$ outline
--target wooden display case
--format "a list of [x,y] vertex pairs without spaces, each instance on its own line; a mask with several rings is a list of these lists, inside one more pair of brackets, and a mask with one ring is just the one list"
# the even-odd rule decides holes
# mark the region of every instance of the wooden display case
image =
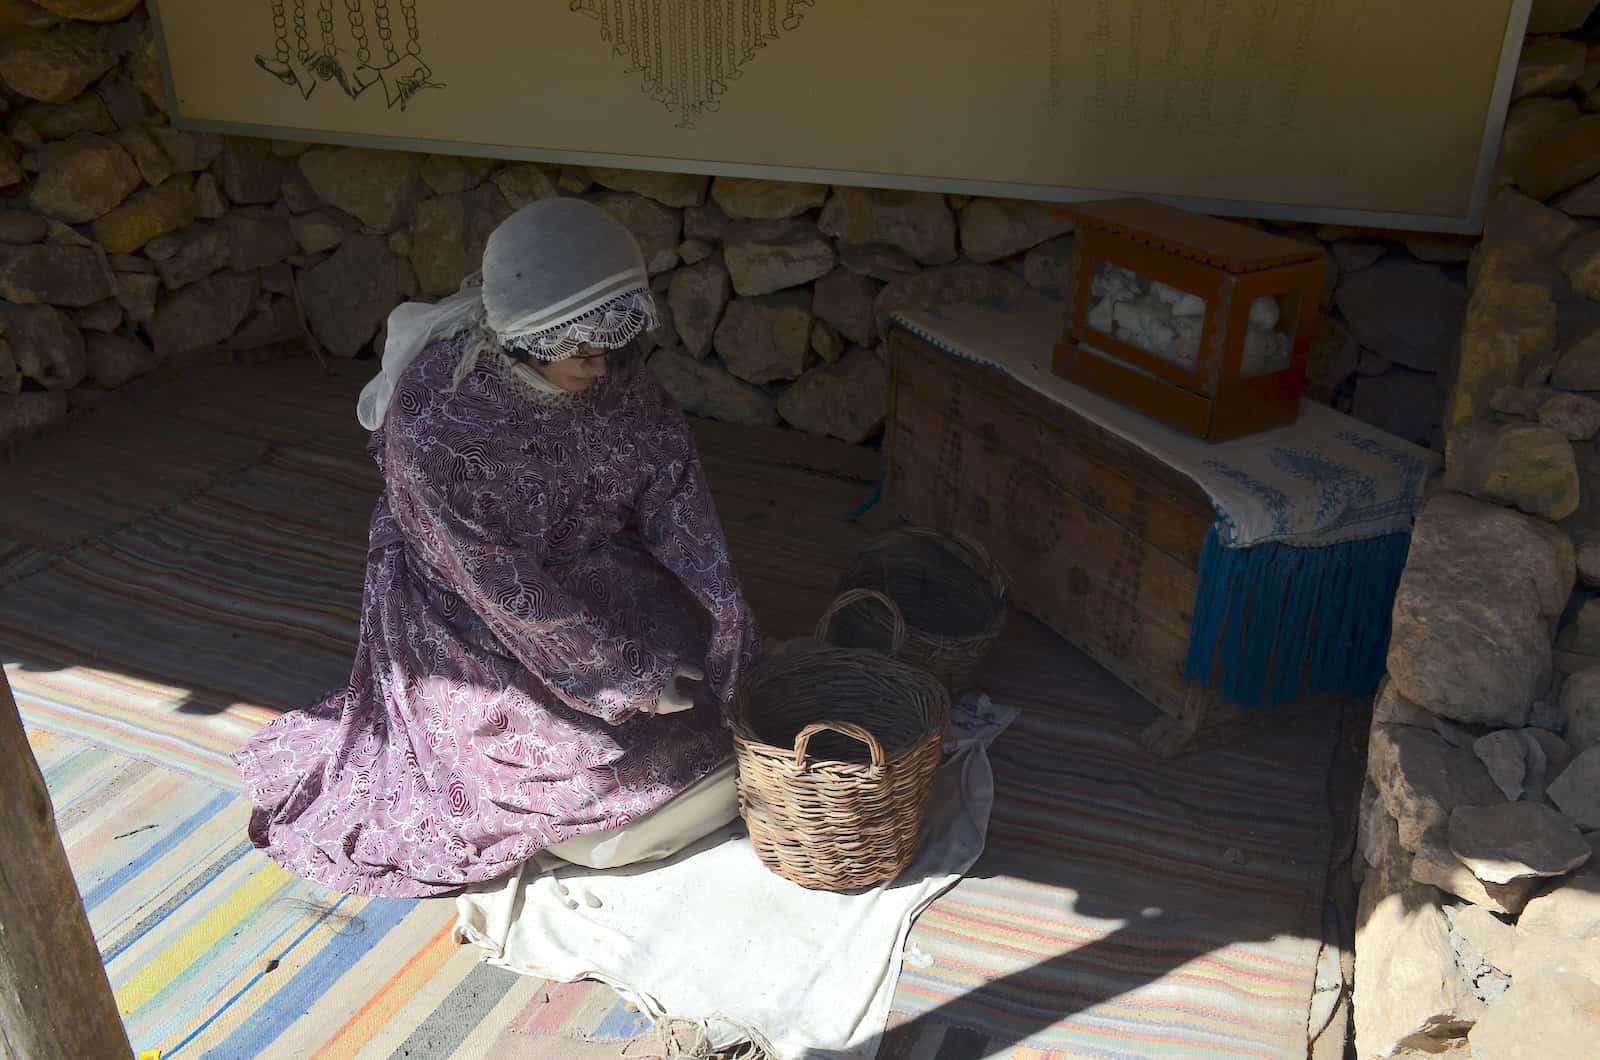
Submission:
[[1223,441],[1287,425],[1298,417],[1323,284],[1322,252],[1285,237],[1142,200],[1121,198],[1066,209],[1079,228],[1068,280],[1065,338],[1054,353],[1056,374],[1141,411],[1177,429],[1211,441]]

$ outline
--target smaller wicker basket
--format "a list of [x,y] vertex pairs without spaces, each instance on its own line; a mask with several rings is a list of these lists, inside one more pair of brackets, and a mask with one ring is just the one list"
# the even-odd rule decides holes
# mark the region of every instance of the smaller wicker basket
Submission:
[[[883,535],[863,550],[842,579],[841,589],[871,589],[890,597],[898,607],[909,632],[900,659],[934,674],[954,695],[964,691],[1003,630],[1008,614],[1009,578],[981,544],[965,536],[921,527],[907,527]],[[845,646],[883,648],[892,636],[892,621],[878,608],[853,607],[838,619],[836,641]]]
[[832,617],[844,608],[871,598],[893,615],[896,648],[904,643],[905,629],[891,600],[876,592],[858,591],[842,594],[820,621],[815,640],[796,641],[754,666],[739,685],[733,729],[740,809],[759,859],[773,872],[809,890],[852,891],[893,880],[909,866],[915,855],[934,773],[941,759],[949,715],[949,695],[928,673],[876,652],[839,647],[825,642]]

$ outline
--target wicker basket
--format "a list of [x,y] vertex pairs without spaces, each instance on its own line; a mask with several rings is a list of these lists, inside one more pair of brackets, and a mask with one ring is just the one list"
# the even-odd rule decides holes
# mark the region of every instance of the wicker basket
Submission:
[[[900,659],[934,674],[955,695],[964,690],[1004,627],[1008,612],[1009,584],[1006,574],[981,544],[968,538],[918,526],[889,532],[863,550],[842,580],[841,589],[871,589],[889,596],[897,604],[909,631]],[[835,641],[843,646],[883,648],[892,636],[891,620],[878,609],[855,607],[839,617]]]
[[[825,644],[831,618],[841,609],[871,597],[892,613],[895,605],[880,593],[856,592],[842,595],[820,622],[816,640],[797,641],[754,666],[739,685],[733,731],[741,812],[759,858],[771,871],[806,888],[831,891],[854,891],[895,879],[914,858],[934,772],[940,762],[949,716],[949,693],[929,674],[878,653]],[[906,630],[900,623],[893,643],[903,644]]]

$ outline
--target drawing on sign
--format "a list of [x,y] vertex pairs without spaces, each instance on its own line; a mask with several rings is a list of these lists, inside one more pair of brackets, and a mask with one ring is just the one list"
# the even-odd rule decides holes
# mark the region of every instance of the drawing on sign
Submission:
[[[1311,0],[1093,0],[1082,9],[1087,22],[1088,88],[1083,100],[1084,118],[1092,124],[1134,127],[1149,124],[1226,133],[1238,142],[1250,131],[1290,132],[1297,127],[1305,81],[1320,59],[1314,49],[1318,16],[1325,6]],[[1062,31],[1062,0],[1051,0],[1046,15],[1050,85],[1046,108],[1058,110],[1059,35]],[[1274,23],[1293,18],[1293,41],[1287,54],[1273,54],[1268,45]],[[1235,51],[1252,76],[1231,92],[1225,86],[1229,57]]]
[[[308,0],[288,0],[286,11],[286,0],[269,0],[274,34],[273,54],[257,54],[256,64],[283,84],[296,89],[308,100],[321,82],[334,82],[354,100],[375,85],[381,85],[388,107],[404,109],[422,89],[445,87],[433,80],[433,73],[423,58],[415,0],[397,0],[405,37],[397,42],[389,0],[343,0],[343,26],[335,18],[335,0],[317,0],[317,39],[314,46],[308,21]],[[374,35],[381,54],[374,54]],[[371,22],[366,11],[370,2]]]
[[569,0],[569,8],[599,22],[602,41],[611,44],[613,57],[628,60],[624,72],[641,74],[641,92],[677,115],[676,128],[692,128],[701,116],[718,110],[731,81],[739,79],[743,67],[784,32],[798,28],[803,19],[800,8],[814,6],[814,0],[783,0],[781,16],[779,0]]

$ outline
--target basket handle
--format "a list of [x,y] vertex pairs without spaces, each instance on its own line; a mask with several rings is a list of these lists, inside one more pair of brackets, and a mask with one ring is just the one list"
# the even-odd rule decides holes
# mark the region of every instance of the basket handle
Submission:
[[869,730],[857,725],[840,722],[821,722],[805,726],[796,737],[794,749],[794,763],[797,768],[804,768],[811,738],[823,732],[830,731],[856,740],[866,745],[869,750],[873,767],[884,767],[886,757],[882,744]]
[[985,546],[975,539],[963,533],[953,530],[947,532],[920,526],[908,526],[901,531],[908,535],[928,538],[938,542],[952,541],[967,552],[977,566],[989,579],[998,592],[1005,593],[1009,590],[1004,573]]
[[869,600],[876,602],[885,608],[891,617],[893,623],[890,650],[891,657],[899,657],[909,634],[902,612],[892,598],[878,591],[866,589],[851,589],[839,595],[820,619],[815,634],[817,640],[826,641],[829,635],[833,618],[850,605]]

